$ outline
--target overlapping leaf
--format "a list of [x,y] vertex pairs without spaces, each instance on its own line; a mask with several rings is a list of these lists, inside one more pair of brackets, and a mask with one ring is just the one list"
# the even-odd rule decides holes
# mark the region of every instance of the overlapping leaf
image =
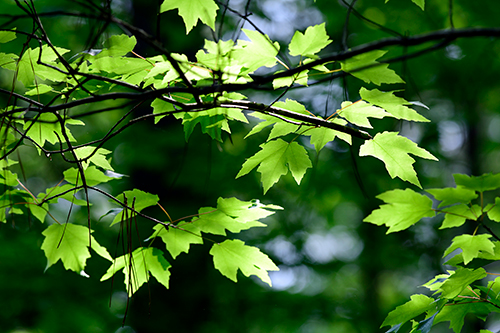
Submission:
[[485,253],[494,254],[494,249],[495,247],[493,243],[489,238],[493,236],[488,234],[470,235],[465,234],[463,235],[457,236],[453,239],[452,244],[444,253],[443,257],[449,254],[453,251],[459,248],[462,250],[462,255],[464,260],[464,264],[468,263],[475,258],[477,258],[481,253]]
[[133,251],[131,255],[126,254],[115,259],[105,274],[101,277],[100,281],[105,281],[114,275],[117,271],[121,270],[125,276],[125,284],[129,296],[131,296],[145,283],[149,281],[150,274],[156,278],[159,283],[163,284],[167,289],[169,286],[169,282],[170,274],[169,270],[171,266],[165,258],[162,251],[156,248],[151,247],[147,248],[141,247]]
[[340,111],[339,109],[337,113],[349,121],[349,122],[362,127],[369,128],[373,128],[369,121],[368,117],[374,118],[381,119],[392,115],[380,108],[374,106],[361,100],[354,103],[348,102],[342,102]]
[[[136,189],[130,191],[126,191],[116,197],[120,202],[124,202],[130,207],[139,212],[146,208],[157,204],[159,200],[158,196]],[[113,225],[120,222],[126,217],[130,218],[136,216],[136,212],[129,211],[127,208],[127,212],[122,211],[116,215],[111,225]]]
[[308,27],[304,33],[297,31],[295,32],[289,45],[290,55],[295,56],[299,56],[312,57],[321,50],[332,42],[326,32],[325,23],[317,25]]

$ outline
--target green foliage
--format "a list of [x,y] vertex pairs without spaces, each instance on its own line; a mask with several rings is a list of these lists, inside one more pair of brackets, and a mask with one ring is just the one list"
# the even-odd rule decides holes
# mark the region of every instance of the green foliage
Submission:
[[[334,150],[349,146],[350,153],[362,157],[371,156],[383,162],[390,178],[397,178],[423,189],[411,155],[437,162],[435,156],[395,130],[405,122],[428,122],[431,121],[412,108],[421,102],[407,102],[402,91],[386,88],[390,84],[405,84],[406,76],[399,76],[382,57],[389,53],[395,59],[401,54],[380,48],[393,44],[385,39],[378,48],[367,45],[323,57],[335,47],[323,23],[295,32],[289,41],[274,41],[258,29],[239,29],[248,39],[205,40],[202,48],[185,54],[168,52],[157,39],[113,16],[106,19],[131,34],[111,34],[102,49],[72,50],[53,45],[41,23],[35,19],[33,32],[22,32],[28,39],[18,53],[0,53],[1,72],[12,74],[12,89],[0,91],[9,101],[1,110],[2,159],[0,159],[0,222],[15,224],[14,217],[23,216],[40,222],[37,227],[44,228],[41,247],[47,259],[47,269],[60,260],[65,268],[86,277],[87,260],[91,258],[91,250],[112,263],[100,280],[105,282],[121,270],[124,276],[125,289],[130,298],[153,276],[165,288],[170,288],[170,268],[182,259],[181,253],[189,254],[194,245],[209,243],[215,269],[224,276],[237,283],[238,270],[248,277],[254,275],[269,286],[273,285],[269,273],[279,267],[257,247],[244,244],[239,234],[255,227],[265,227],[263,220],[283,208],[256,199],[247,202],[234,197],[217,199],[216,207],[201,207],[196,201],[192,214],[173,220],[168,212],[177,194],[169,189],[165,198],[138,188],[109,187],[109,182],[127,178],[114,172],[112,157],[121,157],[106,144],[136,123],[150,120],[170,140],[171,126],[181,126],[185,141],[189,141],[199,129],[220,151],[229,141],[240,153],[247,148],[246,142],[258,143],[260,150],[226,176],[229,179],[248,175],[255,169],[259,173],[264,196],[289,172],[299,186],[324,148],[334,146]],[[429,332],[436,323],[450,322],[450,327],[456,333],[462,329],[467,314],[483,319],[492,312],[500,312],[499,281],[487,281],[488,273],[486,265],[500,259],[500,238],[489,225],[500,221],[500,196],[485,204],[485,192],[500,189],[500,173],[480,176],[454,175],[456,187],[426,189],[426,194],[411,189],[390,189],[376,197],[385,203],[373,211],[363,221],[388,228],[387,233],[401,232],[422,221],[443,218],[439,229],[467,227],[474,232],[457,235],[444,252],[445,263],[455,269],[439,274],[424,285],[433,293],[432,297],[420,294],[410,296],[410,301],[391,311],[381,326],[391,326],[388,332],[397,332],[410,326],[410,332]],[[322,117],[306,102],[282,97],[299,86],[316,86],[335,77],[358,78],[354,100],[349,100],[346,89],[340,109],[328,115],[328,104]],[[213,0],[163,0],[158,14],[176,9],[183,21],[188,35],[199,22],[215,32],[220,4],[225,14],[232,8]],[[32,194],[17,160],[23,151],[36,151],[40,157],[63,166],[56,182],[51,179],[39,186],[44,188]],[[96,219],[118,233],[123,246],[114,259],[92,234]],[[137,157],[137,163],[156,165],[156,158],[172,159],[178,165],[179,156],[163,156],[163,150]],[[271,90],[281,95],[272,103],[259,103],[252,89]],[[185,166],[187,177],[200,187],[199,172],[211,167],[205,165]],[[0,30],[0,44],[17,43],[18,29]],[[94,194],[115,207],[94,216]],[[145,42],[158,52],[155,56],[144,57],[136,53]],[[146,241],[132,236],[134,229],[147,228],[149,237]],[[58,220],[61,206],[70,203],[64,222]],[[399,42],[407,48],[410,42],[402,37]],[[413,0],[423,10],[424,0]],[[106,114],[96,122],[93,117],[95,114]],[[341,141],[341,148],[329,143]],[[348,36],[348,25],[345,26],[345,40]],[[139,106],[149,106],[134,113]],[[247,21],[249,13],[240,16]]]
[[[426,196],[408,189],[388,191],[377,196],[386,203],[366,217],[364,221],[379,225],[384,224],[389,227],[388,233],[407,229],[425,217],[429,217],[436,213],[445,217],[440,229],[460,227],[466,223],[476,225],[476,230],[483,225],[488,233],[482,234],[464,234],[454,237],[450,246],[445,251],[442,257],[447,257],[458,250],[462,251],[445,263],[456,267],[455,271],[439,275],[424,285],[437,295],[435,300],[422,295],[414,295],[411,301],[391,312],[383,324],[396,327],[425,312],[428,318],[435,316],[433,325],[443,321],[450,321],[450,327],[456,333],[460,332],[467,314],[473,314],[481,318],[492,312],[500,312],[496,293],[489,293],[494,284],[490,284],[490,289],[481,289],[482,285],[474,285],[489,276],[484,266],[499,259],[500,246],[498,241],[491,241],[492,237],[498,238],[487,225],[489,216],[494,222],[497,217],[496,208],[500,198],[495,198],[495,204],[484,204],[483,199],[483,192],[497,190],[500,186],[498,182],[500,174],[489,174],[476,177],[456,174],[454,176],[457,186],[453,188],[433,189],[427,190],[439,203],[436,208],[432,208],[432,201]],[[426,308],[429,304],[440,304],[438,309],[435,305]],[[474,203],[480,196],[480,204]]]

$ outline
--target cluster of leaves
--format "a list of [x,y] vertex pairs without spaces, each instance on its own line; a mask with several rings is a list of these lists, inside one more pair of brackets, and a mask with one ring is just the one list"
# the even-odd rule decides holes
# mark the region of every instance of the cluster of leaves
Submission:
[[[500,312],[500,278],[492,279],[488,277],[499,275],[487,271],[485,266],[500,260],[500,239],[488,225],[500,222],[500,197],[495,197],[494,202],[484,203],[484,193],[500,189],[500,174],[486,174],[478,177],[454,174],[456,187],[424,190],[430,195],[421,194],[409,189],[388,191],[376,197],[386,202],[363,220],[377,225],[384,225],[388,227],[388,233],[404,230],[425,218],[439,215],[444,216],[440,229],[457,228],[467,224],[474,232],[470,234],[464,234],[454,237],[451,244],[444,252],[443,258],[447,257],[445,264],[455,268],[438,275],[423,285],[432,292],[434,297],[419,294],[412,296],[410,301],[392,311],[381,326],[391,325],[390,332],[398,332],[405,323],[411,322],[411,332],[427,332],[437,323],[449,321],[451,329],[456,333],[461,331],[466,315],[472,314],[483,320],[492,312]],[[434,196],[437,207],[433,209],[433,201],[429,196]],[[424,316],[423,320],[417,320],[420,316]],[[486,233],[479,233],[483,228]]]
[[[128,295],[132,295],[153,275],[165,288],[169,286],[170,265],[161,249],[149,245],[131,249],[114,259],[92,234],[89,214],[87,226],[54,220],[50,209],[60,198],[89,209],[88,191],[97,191],[120,206],[108,214],[116,214],[111,225],[118,223],[128,227],[139,217],[155,223],[149,240],[161,239],[173,260],[183,252],[188,253],[191,245],[210,241],[206,234],[222,236],[265,225],[259,221],[282,207],[233,198],[219,199],[216,207],[203,207],[194,215],[184,219],[163,221],[144,214],[143,210],[159,204],[158,196],[135,189],[114,196],[97,187],[120,176],[114,173],[108,155],[112,152],[102,147],[107,141],[138,121],[152,118],[156,122],[168,116],[181,120],[187,141],[199,123],[201,130],[215,140],[222,141],[223,133],[231,133],[230,121],[249,123],[247,115],[260,121],[247,133],[246,138],[272,127],[260,150],[246,160],[236,178],[246,175],[256,168],[265,193],[289,171],[298,185],[311,165],[309,145],[318,153],[331,141],[339,139],[351,145],[353,136],[366,140],[359,148],[359,156],[371,156],[381,160],[392,178],[397,177],[421,188],[411,155],[436,161],[433,155],[397,132],[378,132],[373,137],[360,129],[373,130],[370,118],[379,119],[388,117],[405,121],[428,122],[426,118],[412,108],[414,104],[397,95],[396,91],[360,88],[358,101],[343,101],[340,109],[326,117],[317,116],[298,101],[288,99],[267,105],[248,101],[242,90],[267,84],[276,90],[309,85],[313,74],[326,76],[339,71],[376,86],[405,82],[385,63],[378,60],[388,51],[372,50],[336,62],[325,61],[318,55],[332,43],[323,23],[295,33],[284,51],[266,35],[258,31],[243,29],[247,39],[205,42],[204,48],[196,53],[196,61],[190,61],[186,55],[167,52],[155,43],[160,55],[145,58],[135,53],[136,36],[116,35],[107,40],[103,49],[82,51],[70,58],[63,56],[71,51],[53,45],[40,24],[40,35],[24,33],[40,43],[38,47],[26,47],[21,54],[0,53],[0,67],[13,72],[25,89],[11,89],[16,102],[2,110],[2,152],[0,182],[3,186],[1,220],[5,223],[12,214],[32,215],[41,222],[54,221],[43,233],[45,237],[42,247],[48,261],[47,268],[61,260],[65,268],[86,276],[85,267],[91,249],[111,264],[100,280],[110,279],[118,270],[123,272]],[[486,218],[500,222],[499,197],[494,204],[483,205],[483,192],[500,188],[500,175],[473,177],[456,175],[457,188],[426,190],[441,204],[435,209],[431,199],[410,189],[389,191],[377,196],[386,203],[366,218],[366,222],[389,226],[389,232],[404,230],[425,217],[444,214],[443,228],[459,227],[467,222],[485,227],[489,233],[457,236],[444,255],[448,255],[459,248],[463,251],[446,262],[458,269],[438,276],[425,285],[438,296],[413,295],[411,301],[391,312],[383,324],[395,333],[407,322],[411,322],[412,330],[426,332],[437,322],[448,321],[455,332],[460,332],[466,313],[472,313],[481,318],[500,309],[498,284],[491,280],[487,286],[473,285],[487,276],[486,269],[475,264],[498,260],[497,238],[486,225]],[[74,167],[67,169],[61,182],[36,195],[30,192],[10,169],[17,163],[9,157],[21,145],[31,145],[48,158],[58,154]],[[222,242],[214,242],[210,250],[215,268],[231,280],[236,281],[238,268],[245,276],[254,275],[271,285],[268,273],[278,267],[257,248],[245,245],[241,240],[227,239]],[[122,117],[100,141],[84,142],[72,134],[72,126],[87,126],[81,118],[97,113],[104,114],[108,106],[83,114],[77,107],[117,99],[150,103],[152,110],[150,114],[124,122],[131,112]],[[218,6],[213,0],[164,0],[159,12],[176,9],[185,22],[187,34],[200,21],[214,30]],[[0,43],[14,42],[19,33],[13,29],[0,32]],[[255,75],[261,68],[273,68],[274,74],[267,76]],[[282,52],[297,60],[293,65],[284,63]],[[148,36],[137,30],[137,35],[148,41]],[[423,0],[413,0],[423,9]],[[472,204],[479,196],[481,204]],[[424,320],[415,319],[425,314]]]

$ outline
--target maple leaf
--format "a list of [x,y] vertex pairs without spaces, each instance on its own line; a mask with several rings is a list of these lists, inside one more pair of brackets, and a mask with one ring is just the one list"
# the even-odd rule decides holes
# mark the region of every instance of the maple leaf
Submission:
[[360,147],[359,156],[373,156],[383,161],[389,174],[393,178],[398,177],[403,180],[411,183],[421,188],[420,184],[413,166],[415,160],[408,155],[410,154],[432,160],[438,159],[424,149],[419,147],[413,142],[405,137],[399,136],[397,132],[383,132],[376,135],[372,140],[368,140]]
[[395,96],[393,92],[383,92],[377,89],[369,90],[363,87],[360,90],[360,95],[362,99],[372,104],[380,107],[384,109],[398,119],[403,119],[411,121],[425,122],[429,122],[429,120],[418,113],[414,110],[406,106],[412,104],[400,97]]
[[409,301],[402,305],[397,307],[395,310],[391,311],[385,319],[381,326],[391,326],[404,323],[412,319],[429,310],[434,307],[434,299],[425,295],[417,294],[411,296]]
[[167,230],[163,225],[158,224],[153,227],[155,231],[149,239],[159,236],[165,244],[167,249],[174,260],[182,252],[188,253],[191,244],[203,244],[203,239],[200,230],[196,225],[189,223],[181,223],[176,225],[176,227],[171,227]]
[[89,237],[89,229],[83,226],[67,223],[62,225],[58,224],[53,224],[42,232],[45,237],[41,247],[47,258],[47,263],[46,270],[58,261],[61,260],[66,270],[72,270],[83,276],[89,277],[84,271],[86,264],[86,260],[91,257],[88,248],[90,243],[92,249],[99,255],[108,260],[113,261],[106,248],[102,247],[92,236]]
[[174,9],[178,9],[178,14],[183,18],[186,28],[186,36],[197,23],[199,19],[215,31],[215,20],[218,8],[217,4],[212,0],[184,0],[180,1],[176,0],[165,0],[160,7],[160,13],[162,13]]
[[400,231],[406,229],[417,222],[424,217],[430,217],[434,216],[434,212],[432,209],[432,199],[408,189],[403,190],[397,189],[395,190],[387,191],[377,196],[378,199],[383,200],[386,204],[382,205],[363,220],[365,222],[369,222],[377,225],[381,225],[385,224],[389,228],[387,232],[388,233]]
[[302,56],[311,57],[320,51],[325,47],[331,43],[331,41],[328,36],[325,29],[325,23],[317,25],[308,27],[304,33],[297,31],[295,32],[289,45],[289,49],[290,55],[295,56]]
[[[341,139],[351,145],[352,140],[351,135],[338,131],[325,127],[316,127],[308,130],[304,135],[310,135],[310,143],[315,146],[315,149],[317,153],[329,142],[333,141],[337,137]],[[335,118],[328,121],[341,125],[346,125],[347,121],[339,118]]]
[[[268,126],[273,125],[273,129],[271,131],[267,141],[269,141],[275,138],[296,132],[301,125],[298,125],[286,122],[276,117],[258,112],[253,112],[251,116],[259,119],[264,120],[253,127],[252,130],[244,137],[246,138],[254,134],[259,132],[263,129]],[[303,105],[293,100],[286,99],[285,103],[281,101],[274,104],[274,107],[280,108],[302,114],[310,115],[310,114]]]
[[462,174],[454,174],[453,176],[457,187],[461,187],[469,189],[475,191],[481,192],[493,190],[500,188],[500,174],[494,174],[488,173],[490,174],[484,174],[480,176],[470,176]]
[[238,44],[232,53],[232,59],[240,64],[244,64],[245,74],[251,73],[263,66],[266,67],[273,67],[277,62],[276,57],[280,48],[278,42],[272,42],[268,36],[252,30],[242,29],[242,30],[251,41],[242,40],[238,40]]
[[350,122],[356,125],[367,128],[373,128],[368,119],[368,117],[376,118],[381,119],[388,116],[392,116],[391,114],[380,108],[372,105],[361,100],[354,103],[348,102],[343,102],[341,105],[341,109],[336,112],[340,115],[346,119]]
[[101,277],[100,281],[106,280],[113,276],[117,271],[121,270],[125,276],[125,284],[129,296],[131,296],[145,283],[149,281],[149,274],[153,275],[156,279],[168,289],[170,274],[169,270],[171,266],[169,262],[165,259],[162,251],[156,248],[151,247],[147,248],[141,247],[133,251],[131,255],[126,254],[115,259],[105,274]]
[[461,248],[462,250],[462,255],[464,260],[464,264],[468,263],[479,256],[481,253],[485,253],[494,254],[494,249],[495,247],[493,242],[488,239],[492,236],[487,234],[473,235],[469,235],[465,234],[463,235],[457,236],[453,239],[452,244],[444,253],[443,258],[449,254],[456,249]]
[[473,213],[479,214],[481,213],[481,207],[478,205],[474,205],[471,207],[465,204],[460,204],[453,206],[449,207],[442,210],[442,213],[445,213],[445,217],[443,222],[439,229],[449,228],[453,227],[457,227],[463,225],[466,220],[477,220],[478,216]]
[[367,83],[371,82],[377,85],[384,83],[404,83],[404,81],[392,70],[388,68],[389,64],[382,64],[376,61],[376,60],[384,55],[388,51],[378,50],[364,53],[343,61],[341,61],[341,69],[346,72],[362,80]]
[[[122,202],[126,202],[128,206],[134,208],[134,210],[139,212],[143,209],[157,204],[159,200],[158,196],[136,189],[124,192],[117,197],[118,200]],[[124,218],[124,216],[133,217],[137,214],[133,212],[129,212],[125,215],[122,208],[122,211],[116,215],[111,225],[121,222]]]
[[191,223],[203,232],[219,235],[226,235],[226,230],[235,233],[255,227],[265,227],[266,225],[257,221],[249,221],[241,222],[241,220],[234,218],[221,211],[211,207],[201,207],[198,212],[198,217],[193,219]]
[[449,188],[433,189],[427,189],[426,191],[434,196],[436,200],[443,201],[437,206],[440,207],[447,206],[452,204],[459,203],[467,204],[472,200],[476,199],[478,196],[474,190],[469,189],[461,187],[454,188],[450,187]]
[[[83,169],[85,169],[89,166],[90,162],[106,170],[114,171],[114,170],[106,159],[106,156],[112,152],[108,150],[103,148],[98,148],[90,146],[85,146],[74,150],[75,154],[78,158],[83,160],[82,165]],[[87,157],[93,154],[90,158]]]
[[213,256],[214,266],[220,273],[236,283],[237,281],[237,271],[239,268],[245,276],[255,275],[270,286],[271,286],[271,280],[268,274],[268,271],[276,271],[280,269],[271,261],[268,256],[264,254],[256,247],[248,246],[241,240],[226,240],[219,244],[214,244],[209,252]]
[[264,187],[264,193],[266,193],[272,185],[278,181],[281,176],[286,175],[289,169],[298,185],[301,181],[307,169],[313,167],[305,149],[296,142],[288,143],[280,139],[261,144],[261,150],[251,157],[246,160],[236,177],[236,179],[246,174],[259,165],[257,170],[262,176],[261,180]]

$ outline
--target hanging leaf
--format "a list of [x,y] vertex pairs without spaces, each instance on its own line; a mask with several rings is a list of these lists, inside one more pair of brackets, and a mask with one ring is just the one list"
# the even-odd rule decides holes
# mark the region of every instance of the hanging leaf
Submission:
[[307,169],[313,167],[305,149],[296,142],[288,143],[280,139],[261,144],[261,150],[253,156],[246,160],[236,178],[238,178],[248,173],[253,169],[258,166],[257,170],[262,176],[261,180],[264,187],[264,194],[268,191],[270,187],[278,181],[281,176],[286,175],[289,169],[298,185],[301,181]]
[[466,220],[477,220],[478,216],[473,213],[475,212],[481,214],[481,207],[475,204],[472,208],[465,204],[461,204],[459,205],[453,206],[443,209],[441,213],[445,213],[445,217],[443,222],[439,229],[449,228],[454,227],[458,227],[464,224]]
[[237,46],[232,53],[232,59],[237,62],[244,65],[245,73],[252,73],[260,67],[273,67],[277,62],[276,57],[280,48],[278,42],[272,42],[267,35],[263,35],[259,32],[245,29],[241,29],[251,41],[239,40]]
[[454,174],[453,176],[457,185],[457,187],[461,187],[469,189],[474,191],[481,192],[493,190],[500,188],[500,174],[494,174],[488,173],[490,174],[484,174],[480,176],[470,176],[463,174]]
[[215,268],[232,281],[237,282],[237,271],[239,268],[245,276],[255,275],[264,282],[271,286],[271,279],[269,278],[268,271],[276,271],[280,269],[270,260],[268,256],[262,253],[258,248],[245,245],[244,241],[238,240],[226,240],[219,244],[214,244],[209,252],[213,257]]
[[337,111],[339,115],[343,117],[349,121],[349,122],[362,127],[369,128],[373,128],[368,119],[368,117],[374,118],[381,119],[385,117],[391,117],[391,114],[382,109],[360,100],[360,101],[354,103],[348,102],[343,102],[341,105],[341,109]]
[[173,258],[174,259],[182,252],[188,253],[191,244],[203,244],[203,239],[200,230],[196,225],[189,223],[180,223],[175,227],[171,227],[167,230],[163,225],[158,224],[153,227],[155,231],[150,238],[160,237],[165,244],[167,249]]
[[372,140],[368,140],[360,147],[359,156],[373,156],[383,161],[389,174],[393,178],[398,177],[403,180],[411,183],[421,188],[421,186],[413,167],[414,159],[409,156],[409,154],[432,160],[438,159],[424,149],[420,148],[413,142],[405,137],[399,136],[397,132],[383,132],[376,135]]
[[391,326],[405,323],[410,320],[433,308],[434,306],[434,299],[425,295],[418,294],[410,296],[410,301],[402,305],[397,307],[395,310],[391,311],[382,324],[381,327],[386,326]]
[[469,235],[465,234],[463,235],[457,236],[453,239],[452,244],[444,253],[443,258],[449,254],[453,251],[459,248],[462,249],[462,255],[464,260],[464,264],[468,263],[473,259],[478,257],[480,253],[486,252],[487,253],[494,254],[494,244],[488,239],[493,236],[487,234],[475,235]]
[[402,190],[397,189],[395,190],[385,192],[377,196],[378,199],[383,200],[386,204],[382,205],[363,220],[365,222],[369,222],[378,225],[385,225],[389,228],[387,233],[395,232],[407,229],[412,225],[416,223],[421,219],[425,217],[430,217],[434,216],[434,212],[432,208],[432,199],[408,189]]
[[459,187],[454,188],[448,187],[450,188],[434,189],[427,189],[426,191],[434,196],[436,200],[442,201],[438,207],[448,206],[449,205],[459,203],[467,204],[471,201],[477,198],[478,196],[475,191],[467,188]]
[[390,84],[395,83],[404,83],[400,76],[398,75],[392,70],[388,68],[389,64],[378,63],[376,60],[384,55],[388,51],[378,50],[373,51],[364,53],[340,62],[342,70],[362,80],[367,83],[373,83],[377,85],[384,83]]
[[308,27],[304,33],[297,31],[295,32],[289,45],[290,56],[296,56],[312,57],[332,42],[326,32],[325,23],[317,25]]
[[404,99],[394,95],[394,92],[383,92],[376,89],[370,90],[365,89],[363,86],[360,90],[360,95],[362,99],[372,104],[380,107],[384,109],[398,119],[403,119],[411,121],[426,122],[430,121],[412,109],[407,106],[412,104]]
[[41,247],[47,258],[47,263],[46,270],[58,261],[61,260],[66,270],[72,270],[84,276],[88,276],[84,271],[87,259],[91,257],[88,249],[89,245],[99,255],[108,260],[113,261],[106,248],[102,247],[92,236],[89,237],[89,228],[82,226],[68,223],[63,225],[57,224],[53,224],[42,232],[45,237]]
[[115,259],[105,274],[101,277],[100,281],[105,281],[114,275],[117,271],[121,270],[125,276],[125,285],[127,289],[130,298],[144,283],[149,282],[149,278],[150,274],[156,278],[159,283],[163,284],[168,290],[170,274],[169,270],[171,266],[165,258],[162,251],[156,248],[151,247],[147,248],[141,247],[133,251],[131,255],[126,254]]
[[215,30],[215,20],[217,13],[218,5],[212,0],[184,0],[180,1],[176,0],[165,0],[160,7],[160,13],[162,13],[174,9],[178,9],[178,14],[183,18],[186,28],[186,35],[189,33],[199,20],[214,30]]
[[[121,202],[126,202],[128,206],[134,208],[135,211],[140,212],[145,208],[156,205],[159,200],[159,196],[155,195],[136,189],[130,191],[125,191],[116,198]],[[125,216],[123,210],[116,215],[111,225],[111,226],[122,221],[126,215],[129,218],[136,216],[136,213],[130,211],[129,210]]]

